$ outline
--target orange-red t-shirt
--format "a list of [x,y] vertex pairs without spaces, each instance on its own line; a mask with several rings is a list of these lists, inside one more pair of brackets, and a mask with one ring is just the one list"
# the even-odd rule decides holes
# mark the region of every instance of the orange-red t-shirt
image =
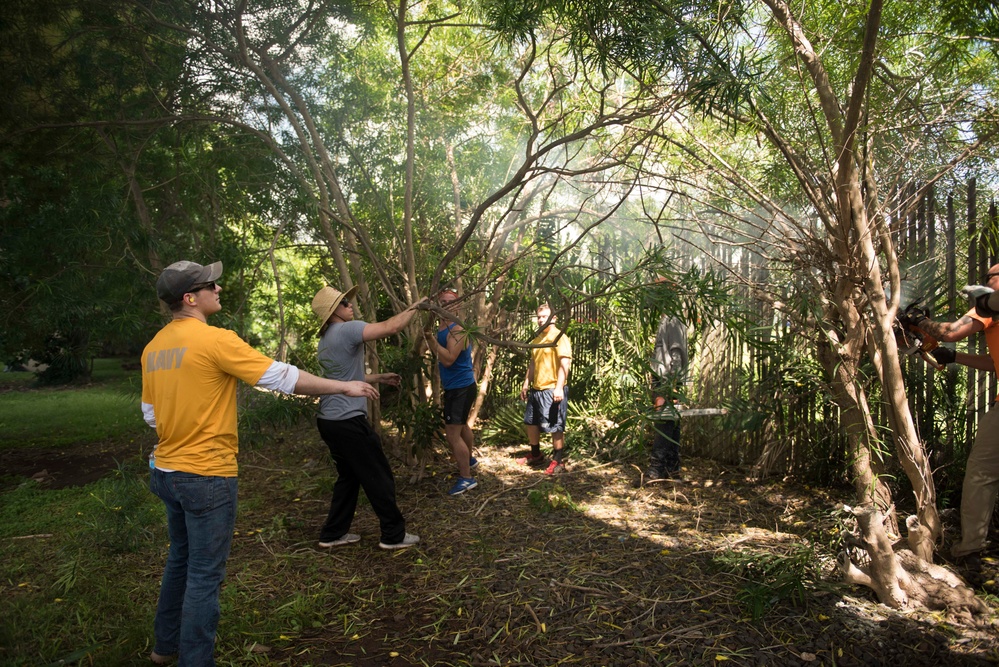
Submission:
[[978,315],[973,308],[966,315],[980,322],[984,325],[984,332],[989,353],[993,361],[994,371],[999,373],[999,320]]

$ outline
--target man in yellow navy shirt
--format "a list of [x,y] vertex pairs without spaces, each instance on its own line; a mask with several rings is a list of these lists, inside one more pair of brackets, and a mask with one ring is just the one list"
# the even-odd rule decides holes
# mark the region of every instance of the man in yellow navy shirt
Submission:
[[145,421],[157,430],[158,442],[150,459],[150,490],[165,502],[170,543],[154,624],[155,644],[149,659],[156,664],[166,664],[176,657],[180,667],[214,665],[214,644],[219,615],[219,594],[233,535],[237,503],[237,458],[238,448],[236,398],[237,380],[270,390],[307,395],[343,394],[377,399],[377,391],[365,382],[343,382],[319,377],[260,354],[231,331],[207,325],[207,317],[221,310],[219,279],[222,273],[221,261],[205,266],[187,260],[169,265],[157,278],[157,294],[172,311],[172,318],[147,345],[142,356],[142,410]]
[[551,311],[549,304],[543,303],[536,309],[536,320],[540,332],[531,342],[531,357],[521,392],[521,400],[527,402],[524,421],[531,450],[529,456],[516,460],[521,464],[537,467],[544,465],[545,459],[540,450],[540,433],[544,432],[552,434],[553,456],[545,471],[548,476],[564,472],[564,433],[567,415],[568,388],[567,383],[572,356],[570,339],[555,326],[556,317]]

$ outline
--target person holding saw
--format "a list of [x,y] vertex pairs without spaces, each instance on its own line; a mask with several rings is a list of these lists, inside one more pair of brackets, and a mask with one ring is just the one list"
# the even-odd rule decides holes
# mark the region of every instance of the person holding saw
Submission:
[[[973,577],[980,577],[982,567],[981,554],[985,546],[989,526],[999,492],[999,412],[994,398],[989,410],[980,421],[967,463],[962,489],[961,512],[961,540],[952,547],[951,552],[957,564]],[[942,342],[954,342],[984,331],[988,354],[968,354],[941,346],[929,352],[939,364],[957,363],[972,368],[995,373],[999,365],[999,264],[994,264],[984,277],[984,285],[966,287],[964,291],[974,306],[958,320],[950,322],[936,322],[922,309],[911,307],[900,317],[904,322],[913,325]]]

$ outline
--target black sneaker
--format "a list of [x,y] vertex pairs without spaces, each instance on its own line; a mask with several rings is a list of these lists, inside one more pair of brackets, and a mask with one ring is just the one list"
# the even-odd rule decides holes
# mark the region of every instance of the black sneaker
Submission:
[[983,575],[983,565],[981,555],[978,551],[957,557],[953,559],[954,566],[960,575],[965,578],[970,585],[976,588],[981,587],[985,579]]
[[963,571],[971,572],[981,574],[983,568],[983,564],[981,556],[979,552],[974,552],[955,558],[954,561],[955,566]]

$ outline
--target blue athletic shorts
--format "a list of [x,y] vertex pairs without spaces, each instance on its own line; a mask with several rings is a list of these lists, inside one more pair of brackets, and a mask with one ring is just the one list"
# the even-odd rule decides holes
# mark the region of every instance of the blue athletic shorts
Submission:
[[553,401],[553,390],[533,390],[528,391],[527,404],[524,419],[526,425],[538,426],[542,432],[549,433],[564,432],[566,421],[569,393],[567,385],[563,390],[563,400],[557,403]]

